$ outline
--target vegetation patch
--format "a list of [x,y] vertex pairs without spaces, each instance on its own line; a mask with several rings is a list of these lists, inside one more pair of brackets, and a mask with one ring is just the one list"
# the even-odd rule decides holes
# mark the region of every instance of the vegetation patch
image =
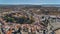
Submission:
[[33,17],[31,15],[31,19],[28,17],[23,16],[19,17],[11,17],[14,15],[8,14],[10,15],[6,15],[2,18],[5,18],[3,19],[7,21],[5,22],[9,22],[13,23],[14,22],[22,24],[32,24],[34,21]]

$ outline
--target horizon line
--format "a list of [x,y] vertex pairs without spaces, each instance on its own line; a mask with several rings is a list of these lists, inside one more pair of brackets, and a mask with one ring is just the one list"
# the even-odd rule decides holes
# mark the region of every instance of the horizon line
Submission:
[[50,4],[58,5],[56,4],[60,5],[60,3],[0,3],[2,5],[43,5],[47,4],[50,5],[48,4],[52,5]]

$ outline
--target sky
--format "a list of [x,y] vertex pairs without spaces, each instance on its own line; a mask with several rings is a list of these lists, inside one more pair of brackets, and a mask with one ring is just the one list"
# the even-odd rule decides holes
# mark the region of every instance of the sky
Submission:
[[34,4],[38,5],[43,4],[60,4],[60,0],[0,0],[0,4]]

